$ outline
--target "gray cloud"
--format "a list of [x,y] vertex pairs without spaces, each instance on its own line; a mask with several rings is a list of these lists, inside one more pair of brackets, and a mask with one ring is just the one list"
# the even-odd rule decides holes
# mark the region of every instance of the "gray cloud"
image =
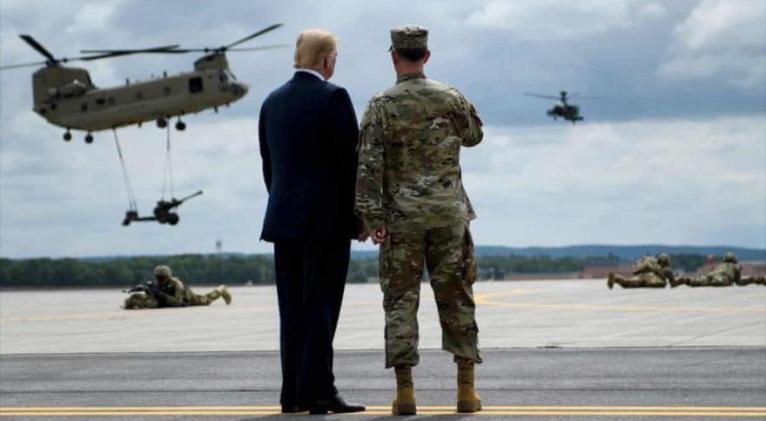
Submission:
[[[40,60],[40,56],[17,38],[18,33],[30,33],[57,55],[75,56],[80,49],[152,46],[178,42],[189,47],[222,45],[277,21],[287,25],[252,44],[292,43],[298,30],[319,26],[337,32],[341,42],[338,69],[333,81],[348,88],[359,114],[371,95],[394,82],[387,51],[389,27],[415,22],[430,27],[433,56],[426,70],[430,76],[457,86],[476,104],[487,126],[486,143],[463,154],[465,181],[481,217],[475,224],[479,244],[536,245],[655,242],[763,246],[766,235],[764,77],[756,65],[753,75],[745,72],[748,61],[728,56],[727,51],[756,59],[764,54],[755,37],[732,30],[746,22],[763,23],[765,18],[715,12],[725,6],[709,1],[676,1],[514,2],[493,20],[496,1],[393,2],[369,3],[350,0],[319,2],[229,0],[215,6],[206,1],[160,2],[142,0],[98,1],[0,1],[0,62],[4,64]],[[230,108],[187,117],[188,131],[173,134],[177,196],[204,188],[205,194],[181,208],[182,223],[173,228],[153,224],[119,227],[127,202],[111,132],[97,133],[94,145],[83,145],[79,134],[70,145],[59,140],[62,132],[31,112],[30,70],[0,72],[0,256],[146,254],[213,251],[216,238],[222,238],[227,251],[267,252],[271,246],[257,241],[266,195],[262,183],[256,136],[256,117],[263,97],[291,76],[291,48],[252,54],[230,54],[232,72],[252,86],[248,96]],[[150,125],[119,131],[141,210],[148,213],[160,194],[165,134]],[[125,79],[147,79],[152,73],[189,71],[193,56],[148,56],[88,63],[87,67],[98,86],[122,85]],[[555,92],[563,88],[603,97],[582,104],[587,124],[572,126],[550,122],[544,112],[552,104],[520,96],[523,91]],[[682,68],[701,59],[710,61],[714,70],[696,74]]]
[[659,67],[658,74],[662,77],[673,79],[704,80],[716,76],[723,76],[731,83],[747,90],[755,89],[762,91],[766,88],[766,3],[757,0],[738,2],[719,0],[705,0],[700,3],[683,22],[675,28],[670,53],[670,59]]

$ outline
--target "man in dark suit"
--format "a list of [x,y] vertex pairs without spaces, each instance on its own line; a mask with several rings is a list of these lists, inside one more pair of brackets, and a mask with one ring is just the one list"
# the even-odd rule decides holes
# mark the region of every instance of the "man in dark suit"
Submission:
[[326,81],[333,75],[337,56],[337,41],[331,33],[320,30],[306,30],[298,36],[295,55],[295,76],[271,93],[262,105],[259,122],[259,140],[263,166],[263,174],[269,197],[261,238],[274,244],[274,258],[280,317],[280,343],[283,381],[280,399],[283,414],[309,410],[313,414],[357,412],[365,410],[363,406],[348,404],[342,399],[334,385],[332,343],[337,325],[349,262],[351,238],[360,238],[361,226],[354,215],[354,197],[357,156],[358,127],[354,109],[346,90]]

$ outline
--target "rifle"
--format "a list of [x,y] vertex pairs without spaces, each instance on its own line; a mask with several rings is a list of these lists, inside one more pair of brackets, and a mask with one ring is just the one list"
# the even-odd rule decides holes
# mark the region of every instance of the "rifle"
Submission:
[[161,306],[167,306],[167,298],[168,294],[161,290],[156,282],[149,280],[144,283],[135,285],[131,288],[125,292],[130,294],[131,293],[142,292],[153,297],[158,300]]

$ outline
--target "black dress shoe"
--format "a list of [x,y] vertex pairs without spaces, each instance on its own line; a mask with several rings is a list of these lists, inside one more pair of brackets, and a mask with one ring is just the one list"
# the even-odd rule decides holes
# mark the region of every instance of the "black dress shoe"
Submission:
[[286,414],[291,414],[304,412],[308,411],[308,407],[304,405],[283,405],[285,404],[281,405],[281,413]]
[[314,414],[341,413],[352,413],[365,411],[366,408],[362,405],[346,403],[338,393],[335,396],[329,399],[316,401],[309,405],[309,413]]

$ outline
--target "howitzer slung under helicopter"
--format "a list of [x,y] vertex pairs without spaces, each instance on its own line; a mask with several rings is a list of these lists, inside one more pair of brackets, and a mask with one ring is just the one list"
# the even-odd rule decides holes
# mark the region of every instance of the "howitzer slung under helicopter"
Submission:
[[[248,91],[248,85],[238,81],[229,68],[226,52],[252,51],[283,47],[279,45],[243,48],[237,46],[282,26],[282,24],[274,24],[227,45],[214,48],[180,48],[179,44],[139,49],[118,49],[80,50],[84,55],[71,58],[57,58],[30,35],[20,35],[21,39],[47,59],[45,61],[1,66],[0,70],[43,65],[33,75],[33,110],[52,124],[65,128],[64,140],[71,140],[71,130],[86,131],[85,141],[90,144],[93,140],[93,132],[153,121],[161,128],[166,127],[169,119],[177,117],[176,130],[183,130],[187,127],[180,117],[185,115],[229,105],[245,96]],[[182,54],[200,52],[205,54],[194,62],[194,70],[169,77],[165,71],[162,77],[139,82],[126,81],[125,85],[106,88],[96,88],[87,69],[66,66],[62,64],[77,61],[90,61],[139,54]]]
[[561,91],[558,96],[543,94],[525,92],[524,95],[532,97],[545,99],[558,100],[559,102],[546,112],[548,116],[552,117],[555,120],[561,118],[574,124],[579,121],[583,121],[584,117],[580,113],[580,107],[567,101],[573,99],[594,99],[597,97],[590,97],[580,96],[578,92],[568,96],[567,91]]

